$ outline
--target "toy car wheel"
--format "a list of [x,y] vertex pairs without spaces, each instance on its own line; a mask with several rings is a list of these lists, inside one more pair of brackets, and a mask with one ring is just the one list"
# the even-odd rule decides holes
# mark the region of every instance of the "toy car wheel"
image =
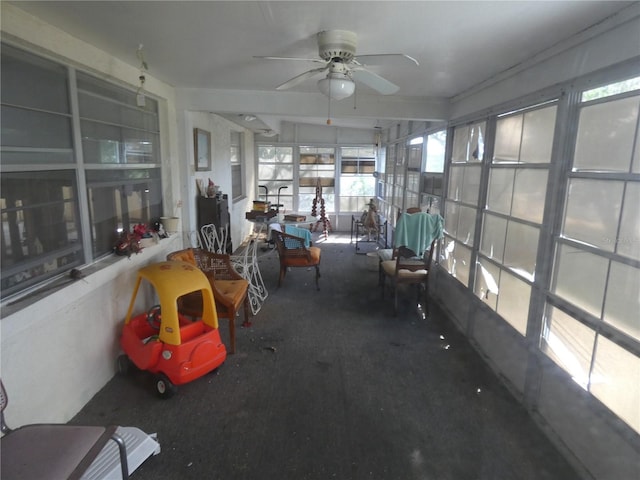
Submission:
[[164,399],[167,399],[173,396],[177,391],[177,387],[170,381],[166,375],[162,374],[158,374],[156,377],[156,390],[159,396]]
[[127,355],[122,354],[118,356],[116,364],[117,368],[117,372],[122,375],[125,375],[129,373],[131,365],[131,362]]

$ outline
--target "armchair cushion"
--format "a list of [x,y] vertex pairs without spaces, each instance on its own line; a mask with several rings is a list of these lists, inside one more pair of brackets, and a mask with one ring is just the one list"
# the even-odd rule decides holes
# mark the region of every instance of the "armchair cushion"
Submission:
[[317,265],[320,261],[321,252],[320,248],[316,247],[310,247],[307,249],[310,256],[297,255],[299,256],[286,256],[284,259],[284,263],[288,266],[300,266],[300,267]]

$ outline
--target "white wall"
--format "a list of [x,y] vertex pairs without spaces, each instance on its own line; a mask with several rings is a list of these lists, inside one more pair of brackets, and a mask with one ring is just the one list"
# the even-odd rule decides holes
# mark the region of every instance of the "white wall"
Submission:
[[[11,400],[6,412],[7,423],[13,427],[35,422],[67,422],[113,377],[118,349],[118,332],[126,314],[137,270],[147,264],[165,259],[167,253],[182,247],[182,236],[175,235],[129,258],[124,257],[108,258],[83,271],[86,277],[36,301],[32,298],[15,305],[3,307],[0,326],[1,342],[1,374]],[[2,37],[4,41],[26,47],[46,56],[78,67],[102,78],[135,87],[139,73],[137,68],[126,64],[93,47],[39,21],[2,2]],[[181,174],[174,89],[148,75],[145,87],[150,94],[159,100],[162,144],[163,177],[168,180],[163,186],[163,196],[167,214],[173,214],[174,206],[180,197]]]
[[[256,180],[254,153],[253,133],[240,127],[217,115],[205,112],[191,111],[182,111],[184,126],[184,135],[186,139],[187,165],[182,169],[186,171],[187,184],[184,193],[183,211],[185,215],[184,231],[193,231],[197,230],[196,198],[199,193],[195,182],[202,179],[207,185],[210,178],[219,187],[224,194],[229,195],[230,233],[234,250],[238,248],[249,234],[252,226],[245,218],[245,212],[252,208],[248,207],[255,198]],[[244,151],[245,161],[243,165],[245,176],[245,197],[234,201],[231,197],[231,183],[230,142],[232,130],[244,132]],[[212,167],[210,171],[195,171],[193,128],[199,128],[211,133]]]
[[552,49],[539,58],[533,58],[514,69],[504,73],[498,78],[475,87],[463,95],[452,99],[450,119],[456,119],[527,95],[598,70],[629,60],[637,59],[640,54],[640,1],[586,32],[576,35],[569,44],[568,49],[563,42],[563,50],[556,51]]

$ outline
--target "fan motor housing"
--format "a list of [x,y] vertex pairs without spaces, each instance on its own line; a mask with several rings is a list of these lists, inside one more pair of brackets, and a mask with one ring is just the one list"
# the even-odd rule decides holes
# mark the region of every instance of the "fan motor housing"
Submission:
[[319,55],[323,60],[328,61],[335,58],[339,58],[346,62],[351,61],[355,55],[357,43],[357,35],[353,32],[341,30],[331,30],[318,33],[318,47]]

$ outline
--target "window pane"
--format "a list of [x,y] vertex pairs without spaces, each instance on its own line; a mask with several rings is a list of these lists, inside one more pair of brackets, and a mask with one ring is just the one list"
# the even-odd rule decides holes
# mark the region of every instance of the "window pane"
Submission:
[[516,217],[538,223],[542,223],[545,200],[548,171],[539,169],[517,169],[515,173],[515,180],[512,210],[511,214]]
[[56,149],[58,150],[35,151],[6,151],[2,152],[1,162],[5,165],[20,165],[51,164],[66,164],[75,163],[74,154],[73,149]]
[[420,188],[420,173],[418,172],[407,172],[407,177],[406,188],[414,192],[418,192]]
[[603,180],[571,179],[569,185],[567,204],[564,223],[563,235],[598,247],[608,251],[613,251],[615,246],[614,238],[616,234],[622,199],[623,182]]
[[468,126],[455,127],[454,134],[452,157],[452,162],[455,163],[462,162],[466,162],[468,157],[468,150],[469,130]]
[[607,273],[608,261],[604,258],[573,247],[561,245],[558,250],[556,262],[556,278],[554,292],[566,300],[600,319]]
[[[98,96],[110,102],[119,104],[124,107],[128,105],[132,109],[144,112],[152,118],[157,118],[158,108],[158,102],[150,97],[145,97],[145,105],[141,107],[137,105],[136,99],[137,95],[135,91],[124,88],[105,81],[101,79],[82,72],[77,72],[77,81],[79,93],[83,94],[81,102],[87,97],[86,92],[92,93],[94,97]],[[87,109],[80,104],[80,111],[85,113],[95,119],[101,118],[102,113],[98,110],[92,116]],[[158,131],[157,124],[156,127],[146,126],[144,128],[149,130]],[[114,122],[123,125],[127,123]]]
[[157,115],[147,111],[139,107],[135,104],[127,104],[117,103],[110,99],[88,94],[80,91],[79,96],[80,116],[84,119],[97,119],[114,125],[157,132],[159,130]]
[[636,96],[584,107],[581,111],[579,122],[574,161],[574,170],[583,170],[612,171],[628,172],[631,160],[634,137],[637,123],[640,100],[640,96]]
[[71,119],[67,116],[21,109],[12,107],[2,106],[1,111],[2,118],[1,141],[3,147],[23,147],[69,149],[72,147]]
[[485,214],[482,235],[481,245],[480,249],[483,254],[502,263],[503,259],[505,245],[507,222],[505,219],[488,214]]
[[555,125],[557,107],[553,106],[528,112],[524,114],[524,125],[520,158],[520,163],[549,163],[551,159],[551,155]]
[[79,237],[75,176],[73,171],[58,171],[3,173],[1,180],[2,232],[2,294],[7,295],[58,274],[82,262],[81,243]]
[[293,178],[293,165],[279,165],[259,164],[259,178],[262,183],[267,180],[287,180],[291,181]]
[[635,338],[640,341],[640,269],[617,262],[611,262],[611,265],[604,312],[604,320],[618,329]]
[[640,358],[617,345],[603,336],[599,336],[595,356],[594,371],[591,378],[590,392],[601,401],[637,432],[640,433],[640,384]]
[[483,122],[470,126],[470,134],[468,154],[468,161],[471,162],[475,161],[480,162],[484,159],[484,147],[485,127],[485,123]]
[[518,162],[520,154],[520,147],[522,132],[522,126],[523,118],[522,114],[500,119],[497,123],[497,127],[493,163],[510,162]]
[[162,194],[159,169],[148,169],[144,170],[105,170],[87,171],[88,192],[94,256],[99,256],[111,251],[119,233],[123,231],[132,231],[133,226],[139,223],[149,224],[152,220],[160,217],[162,213]]
[[536,263],[536,258],[538,246],[539,231],[537,228],[513,221],[509,221],[508,225],[505,250],[504,259],[504,265],[511,268],[517,273],[527,278],[529,280],[533,282]]
[[499,287],[500,290],[497,305],[497,312],[522,335],[526,335],[527,320],[528,314],[531,289],[529,285],[503,270],[501,273]]
[[14,105],[53,112],[66,114],[70,113],[67,79],[67,69],[63,66],[2,43],[2,58],[0,70],[0,78],[2,102]]
[[455,237],[457,236],[458,223],[459,215],[459,205],[453,202],[447,201],[445,205],[444,228],[446,232]]
[[438,173],[444,172],[445,150],[447,137],[445,130],[428,135],[426,147],[426,167],[424,171]]
[[451,166],[449,174],[449,186],[447,194],[447,197],[454,200],[461,200],[462,185],[462,181],[464,172],[464,167],[456,166]]
[[81,122],[84,163],[97,164],[142,164],[159,163],[159,135],[152,132],[128,129],[122,127],[87,121]]
[[457,238],[464,243],[468,245],[473,245],[476,216],[476,210],[472,208],[464,206],[460,206],[459,211],[459,220],[457,230]]
[[571,375],[572,379],[584,389],[588,387],[592,353],[596,332],[555,307],[551,307],[543,330],[540,349],[557,364]]
[[497,300],[499,292],[500,272],[501,272],[500,268],[489,262],[483,259],[477,262],[476,275],[476,281],[474,287],[474,293],[485,303],[495,310],[497,305]]
[[462,185],[461,200],[464,202],[477,205],[478,201],[481,170],[480,166],[474,166],[468,166],[464,167],[463,186]]
[[450,274],[466,286],[469,284],[470,263],[471,257],[471,250],[458,242],[450,241],[445,251],[445,264]]
[[640,207],[640,183],[635,183],[627,182],[626,187],[623,210],[621,218],[619,238],[616,239],[616,251],[620,254],[640,261]]
[[513,190],[513,182],[515,169],[509,168],[492,168],[490,172],[489,187],[487,201],[487,206],[489,210],[509,215],[511,212],[511,205]]
[[606,97],[616,95],[638,89],[640,89],[640,77],[633,78],[585,91],[583,92],[581,100],[583,102]]

